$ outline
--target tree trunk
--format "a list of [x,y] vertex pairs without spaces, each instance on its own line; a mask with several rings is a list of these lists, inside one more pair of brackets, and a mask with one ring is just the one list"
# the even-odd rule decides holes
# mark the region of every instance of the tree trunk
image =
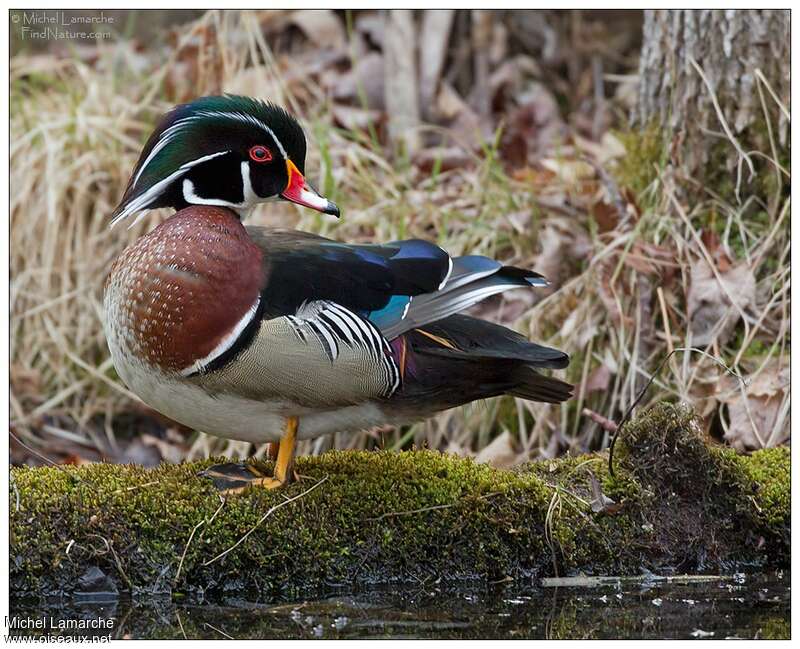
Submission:
[[[790,54],[790,17],[788,10],[647,10],[644,20],[638,103],[632,117],[641,127],[656,123],[671,136],[673,156],[688,173],[702,172],[708,162],[711,147],[722,133],[729,140],[736,138],[746,152],[747,148],[766,144],[755,140],[767,133],[762,96],[775,137],[780,144],[785,144],[789,134]],[[728,166],[732,168],[740,156],[732,146]],[[725,124],[721,122],[711,94],[717,99]]]

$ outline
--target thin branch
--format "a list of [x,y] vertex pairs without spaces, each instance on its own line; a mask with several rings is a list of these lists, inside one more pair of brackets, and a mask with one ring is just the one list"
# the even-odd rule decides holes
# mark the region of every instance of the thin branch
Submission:
[[308,494],[315,489],[328,480],[330,476],[326,475],[323,479],[313,485],[313,486],[297,495],[274,506],[269,509],[250,530],[243,535],[236,543],[210,560],[203,563],[203,566],[207,566],[215,562],[225,556],[232,551],[242,543],[269,517],[277,510],[299,499]]
[[743,377],[714,356],[700,349],[692,347],[685,348],[681,347],[677,347],[667,354],[662,360],[651,376],[647,383],[630,406],[623,417],[609,445],[609,451],[608,466],[610,475],[614,477],[613,462],[613,453],[615,444],[620,432],[628,421],[634,409],[644,396],[647,391],[667,362],[676,352],[693,352],[698,353],[710,359],[719,365],[727,372],[739,380],[742,386],[746,386],[747,382]]
[[[365,519],[368,521],[378,521],[388,517],[408,515],[451,508],[461,503],[461,499],[460,501],[448,504],[431,506],[417,509],[395,512],[387,512],[376,517],[372,517]],[[493,492],[479,497],[478,500],[484,500],[499,495],[499,492]]]
[[204,622],[204,626],[205,626],[217,632],[221,635],[231,640],[235,640],[235,638],[226,633],[220,629],[210,624],[211,623]]
[[193,529],[187,542],[182,554],[177,571],[173,580],[173,583],[177,584],[182,569],[183,563],[189,547],[193,539],[195,534],[200,527],[204,525],[209,525],[216,517],[219,512],[225,504],[226,500],[221,496],[220,497],[221,503],[210,519],[202,519]]
[[[693,57],[689,57],[689,61],[697,71],[707,88],[718,118],[724,131],[739,154],[747,163],[750,173],[751,180],[755,174],[755,170],[752,161],[749,156],[743,149],[738,141],[733,134],[728,125],[711,84],[704,72]],[[737,180],[736,191],[737,201],[739,197],[739,183]]]
[[756,76],[767,89],[783,114],[788,121],[791,119],[789,111],[779,98],[765,77],[760,68],[756,68],[755,73]]
[[611,420],[588,408],[583,408],[582,413],[583,415],[588,417],[600,426],[604,430],[610,433],[615,433],[618,429],[618,425]]

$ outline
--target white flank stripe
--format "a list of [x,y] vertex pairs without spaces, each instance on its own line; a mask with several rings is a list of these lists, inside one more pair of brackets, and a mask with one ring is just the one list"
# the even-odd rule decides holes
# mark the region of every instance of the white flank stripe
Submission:
[[245,329],[255,316],[260,302],[260,295],[244,316],[238,321],[234,327],[212,351],[206,356],[198,360],[190,366],[180,371],[181,376],[187,376],[203,370],[207,365],[230,349]]

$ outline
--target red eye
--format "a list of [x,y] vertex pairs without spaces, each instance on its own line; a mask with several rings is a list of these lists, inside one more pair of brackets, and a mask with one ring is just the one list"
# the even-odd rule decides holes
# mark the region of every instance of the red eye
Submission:
[[270,151],[265,147],[261,145],[257,145],[250,148],[249,153],[250,159],[256,162],[266,162],[272,160],[272,155]]

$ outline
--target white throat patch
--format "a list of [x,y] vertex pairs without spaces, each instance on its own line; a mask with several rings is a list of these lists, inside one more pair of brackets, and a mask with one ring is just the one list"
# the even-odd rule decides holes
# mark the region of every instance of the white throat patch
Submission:
[[219,198],[207,198],[199,196],[196,192],[194,183],[188,178],[184,179],[182,185],[182,192],[185,201],[190,204],[196,204],[228,207],[236,211],[242,216],[246,215],[261,199],[255,192],[252,185],[250,170],[250,163],[247,161],[242,161],[240,167],[241,173],[243,201],[236,203]]

